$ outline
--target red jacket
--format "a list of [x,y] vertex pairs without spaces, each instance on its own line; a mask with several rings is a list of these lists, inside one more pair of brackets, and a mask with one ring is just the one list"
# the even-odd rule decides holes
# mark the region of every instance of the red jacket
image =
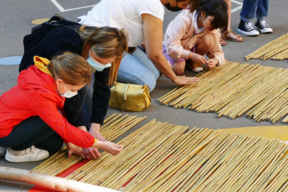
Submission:
[[63,138],[64,142],[70,142],[78,146],[85,148],[91,147],[95,143],[95,138],[88,133],[79,129],[68,123],[59,111],[64,106],[65,98],[61,97],[57,91],[55,81],[46,67],[50,60],[36,56],[34,58],[35,64],[27,69],[22,71],[19,75],[18,80],[18,85],[17,85],[6,92],[0,97],[0,137],[5,137],[11,133],[12,129],[22,121],[32,116],[39,116],[44,121],[56,132]]

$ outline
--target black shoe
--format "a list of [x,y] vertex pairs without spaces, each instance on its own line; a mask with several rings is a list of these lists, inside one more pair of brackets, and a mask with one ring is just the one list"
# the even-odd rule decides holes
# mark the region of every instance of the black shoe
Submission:
[[260,31],[260,33],[269,33],[273,32],[273,29],[269,27],[269,26],[266,22],[265,20],[261,19],[257,19],[255,25],[256,30]]
[[248,36],[252,36],[259,35],[259,33],[254,27],[252,23],[253,22],[249,22],[243,21],[241,18],[238,28],[238,32],[244,35]]

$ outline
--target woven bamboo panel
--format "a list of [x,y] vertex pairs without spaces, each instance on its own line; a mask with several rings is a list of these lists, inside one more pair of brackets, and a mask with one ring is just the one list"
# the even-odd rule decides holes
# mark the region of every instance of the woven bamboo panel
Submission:
[[[128,116],[128,115],[121,117],[121,114],[117,115],[116,113],[104,120],[104,123],[102,127],[101,125],[101,133],[105,138],[108,141],[112,141],[120,136],[124,133],[129,130],[142,121],[147,117]],[[38,166],[33,169],[32,171],[45,174],[54,175],[54,176],[59,174],[77,163],[83,160],[84,159],[80,156],[73,155],[69,158],[67,157],[66,152],[66,148],[65,148],[60,151],[56,153]]]
[[162,97],[157,100],[162,104],[164,104],[178,108],[186,108],[200,112],[216,112],[218,117],[225,116],[229,117],[233,119],[242,115],[245,113],[248,117],[252,118],[256,121],[268,120],[274,123],[284,116],[283,123],[288,123],[288,116],[286,116],[288,112],[288,82],[288,69],[269,67],[259,65],[241,64],[233,62],[228,62],[225,66],[216,68],[202,73],[198,75],[199,80],[196,84],[181,86],[174,89]]
[[288,145],[274,139],[269,139],[233,133],[228,133],[222,130],[217,130],[193,128],[188,131],[188,127],[159,122],[154,119],[149,122],[119,142],[125,147],[122,152],[117,156],[113,156],[104,152],[100,158],[90,161],[68,176],[68,178],[117,190],[126,191],[205,191],[209,192],[214,191],[288,191]]
[[258,49],[252,53],[246,56],[246,60],[255,59],[259,59],[266,60],[270,58],[274,60],[283,60],[288,59],[288,33],[287,33],[263,46]]

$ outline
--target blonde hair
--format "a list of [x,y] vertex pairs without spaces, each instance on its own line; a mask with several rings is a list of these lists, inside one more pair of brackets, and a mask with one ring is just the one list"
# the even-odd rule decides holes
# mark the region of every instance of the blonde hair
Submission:
[[91,84],[92,78],[92,71],[91,67],[86,60],[82,57],[74,53],[66,52],[62,55],[61,55],[53,57],[48,66],[48,70],[50,71],[54,78],[58,78],[64,81],[65,83],[73,85],[82,85],[87,84],[85,83]]
[[79,35],[85,42],[83,46],[82,55],[83,58],[87,59],[89,55],[90,48],[96,56],[102,58],[110,58],[115,56],[116,58],[109,70],[109,78],[107,84],[108,86],[112,86],[117,77],[118,70],[120,66],[121,61],[124,55],[128,49],[128,37],[124,29],[119,30],[118,28],[104,27],[99,28],[82,26],[79,30]]

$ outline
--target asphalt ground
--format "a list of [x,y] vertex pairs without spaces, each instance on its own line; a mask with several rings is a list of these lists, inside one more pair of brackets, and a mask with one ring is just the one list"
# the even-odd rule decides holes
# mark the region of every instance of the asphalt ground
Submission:
[[[11,56],[19,56],[23,55],[23,37],[31,32],[31,28],[36,25],[31,23],[33,20],[43,18],[50,18],[53,14],[57,13],[69,20],[76,20],[77,17],[85,14],[92,8],[87,6],[95,4],[100,0],[84,0],[80,1],[76,0],[20,0],[1,0],[0,13],[0,58]],[[226,117],[217,118],[216,113],[199,113],[185,109],[175,109],[158,103],[157,99],[177,86],[164,76],[157,81],[157,85],[155,89],[151,94],[152,102],[150,107],[146,110],[142,112],[130,112],[129,115],[147,116],[147,119],[132,130],[129,131],[126,135],[135,130],[155,117],[159,121],[180,125],[187,125],[191,127],[210,128],[214,129],[259,126],[270,126],[274,125],[281,126],[286,126],[279,121],[275,124],[265,121],[258,123],[244,116],[237,118],[233,120]],[[270,1],[269,14],[267,21],[274,31],[272,34],[262,34],[256,37],[249,37],[243,36],[244,42],[236,42],[226,41],[227,45],[223,47],[226,60],[235,62],[246,63],[244,57],[255,50],[269,42],[288,32],[288,23],[287,12],[288,2],[285,0]],[[18,70],[18,65],[5,66],[0,64],[0,96],[2,94],[17,84]],[[0,180],[0,192],[9,191],[28,191],[32,185]],[[41,162],[15,163],[9,163],[2,156],[0,159],[0,166],[12,167],[30,170]],[[232,23],[231,21],[232,30],[237,33],[237,29],[239,22],[240,7],[243,0],[232,0],[232,9],[239,9],[232,14]],[[277,67],[288,68],[288,61],[256,60],[251,60],[247,63]],[[164,22],[164,31],[169,23],[177,14],[166,10]],[[114,109],[109,109],[107,116],[121,112]],[[196,75],[187,69],[185,75],[193,76]]]

